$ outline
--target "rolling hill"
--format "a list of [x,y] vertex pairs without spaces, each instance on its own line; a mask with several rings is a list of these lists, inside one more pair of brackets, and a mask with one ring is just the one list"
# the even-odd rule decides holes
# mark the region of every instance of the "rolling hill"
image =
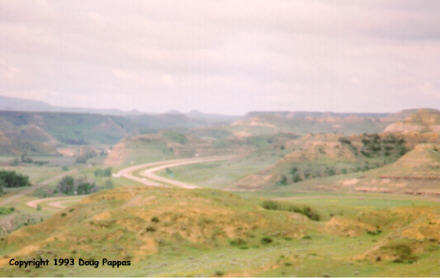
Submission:
[[[284,241],[284,238],[301,238],[306,231],[295,218],[296,213],[274,213],[260,207],[258,203],[251,202],[230,193],[208,190],[188,190],[136,187],[126,187],[94,194],[68,209],[39,224],[20,229],[0,241],[0,275],[7,275],[12,269],[16,275],[25,269],[13,269],[4,267],[9,257],[20,258],[31,256],[41,256],[46,258],[61,257],[72,257],[101,260],[102,253],[109,259],[130,260],[135,267],[121,267],[116,269],[103,267],[96,269],[76,266],[67,270],[69,274],[79,273],[93,275],[154,275],[172,273],[173,268],[157,267],[154,263],[148,267],[149,263],[168,257],[169,262],[178,260],[185,261],[190,257],[195,257],[199,260],[205,260],[208,265],[198,267],[180,268],[175,274],[187,271],[196,273],[210,271],[214,274],[216,269],[208,270],[214,266],[220,271],[223,267],[216,257],[206,260],[201,253],[219,255],[224,252],[242,250],[251,258],[257,255],[249,248],[261,248],[258,253],[271,246],[274,240]],[[58,273],[57,266],[37,269],[39,275]],[[247,270],[236,266],[236,270]]]
[[115,144],[127,136],[139,134],[156,132],[161,129],[181,129],[201,127],[206,126],[212,122],[190,118],[183,114],[145,114],[134,116],[118,116],[95,114],[91,114],[48,112],[34,112],[0,111],[0,128],[1,132],[0,137],[0,154],[5,155],[14,155],[23,153],[34,154],[54,154],[56,147],[67,145],[111,145]]

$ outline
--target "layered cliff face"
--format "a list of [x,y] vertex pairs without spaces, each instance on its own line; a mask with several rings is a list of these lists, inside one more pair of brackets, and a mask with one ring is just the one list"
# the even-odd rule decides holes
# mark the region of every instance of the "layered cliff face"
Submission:
[[231,127],[237,135],[244,137],[259,134],[275,134],[279,132],[291,132],[296,134],[303,135],[310,133],[338,133],[346,135],[350,135],[365,132],[370,133],[374,133],[382,131],[388,123],[393,122],[395,119],[387,119],[391,114],[373,114],[351,113],[312,112],[251,112],[242,118],[232,123]]
[[432,109],[420,109],[407,116],[404,120],[393,123],[389,125],[385,128],[385,132],[398,132],[402,133],[423,132],[440,132],[440,111]]

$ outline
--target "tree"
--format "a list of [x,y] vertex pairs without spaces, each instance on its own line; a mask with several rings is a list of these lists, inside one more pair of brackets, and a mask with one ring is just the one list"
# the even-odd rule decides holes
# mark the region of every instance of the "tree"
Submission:
[[74,178],[70,176],[66,176],[58,183],[57,187],[57,191],[58,191],[64,194],[70,195],[74,195],[75,193],[75,189]]
[[95,176],[98,177],[110,177],[112,173],[112,168],[110,167],[103,169],[96,169],[94,173]]
[[0,180],[1,180],[4,187],[11,188],[26,186],[30,186],[29,176],[23,176],[25,175],[18,174],[14,171],[0,171]]
[[334,176],[336,173],[334,169],[332,168],[328,168],[326,169],[327,175],[332,176]]
[[1,179],[0,180],[0,194],[1,196],[4,192],[3,191],[3,189],[5,185],[4,181]]
[[75,180],[74,178],[70,176],[66,176],[58,183],[57,187],[57,191],[64,194],[69,195],[82,195],[89,194],[95,191],[96,191],[96,185],[94,182],[85,180],[86,179],[79,179]]
[[302,181],[302,179],[299,174],[296,174],[293,178],[293,182],[296,183]]
[[287,178],[284,174],[281,178],[281,181],[280,179],[279,184],[283,185],[287,185]]
[[79,195],[84,195],[89,194],[93,191],[95,190],[96,186],[94,182],[84,181],[86,180],[80,180],[82,181],[78,181],[78,183],[76,187],[76,194]]

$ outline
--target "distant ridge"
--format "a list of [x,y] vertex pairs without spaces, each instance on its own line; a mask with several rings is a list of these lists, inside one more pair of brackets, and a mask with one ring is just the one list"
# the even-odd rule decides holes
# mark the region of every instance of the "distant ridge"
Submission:
[[39,112],[58,112],[81,113],[97,114],[108,115],[138,115],[142,113],[136,110],[128,111],[124,111],[116,109],[104,109],[86,108],[64,107],[55,106],[41,101],[10,97],[0,96],[0,110],[7,111]]
[[423,108],[425,109],[409,110],[401,112],[405,113],[406,117],[403,120],[395,122],[389,125],[385,128],[385,132],[399,132],[403,133],[418,132],[440,132],[440,111],[435,109]]

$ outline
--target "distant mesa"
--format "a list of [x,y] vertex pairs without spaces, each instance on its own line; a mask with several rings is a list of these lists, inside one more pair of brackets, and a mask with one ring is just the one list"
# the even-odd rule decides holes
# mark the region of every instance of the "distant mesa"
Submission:
[[393,123],[389,125],[385,128],[385,132],[398,132],[402,133],[421,132],[440,132],[440,111],[433,109],[418,109],[413,113],[409,114],[404,120]]

